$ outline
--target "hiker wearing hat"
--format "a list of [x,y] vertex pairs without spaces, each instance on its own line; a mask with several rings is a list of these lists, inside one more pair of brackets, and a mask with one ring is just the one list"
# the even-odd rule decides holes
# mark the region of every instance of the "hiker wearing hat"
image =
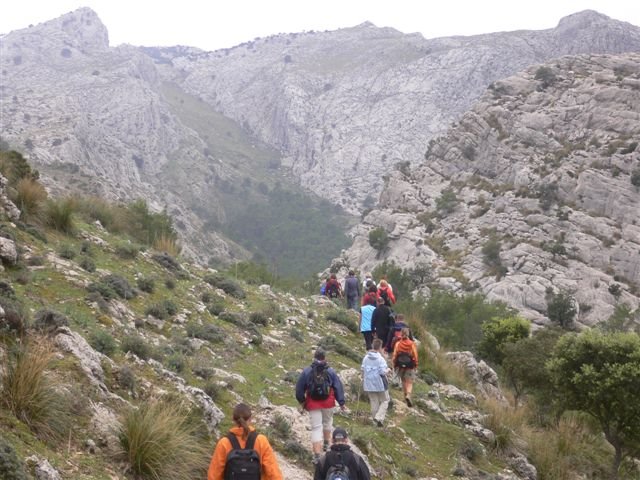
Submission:
[[324,350],[319,349],[315,352],[312,364],[304,369],[296,384],[296,399],[310,415],[312,449],[314,457],[313,462],[318,463],[323,449],[328,451],[333,425],[333,414],[336,400],[342,410],[345,410],[345,402],[343,385],[335,371],[327,364]]
[[333,432],[332,437],[333,443],[327,453],[320,460],[316,465],[314,476],[314,480],[324,480],[328,478],[356,480],[370,480],[370,472],[365,462],[359,455],[352,451],[348,443],[348,436],[345,429],[338,427]]

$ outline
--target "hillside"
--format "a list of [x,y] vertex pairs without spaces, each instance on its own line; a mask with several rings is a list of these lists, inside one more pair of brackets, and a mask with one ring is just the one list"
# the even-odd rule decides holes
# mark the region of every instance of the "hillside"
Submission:
[[[478,36],[426,39],[366,23],[337,31],[278,34],[212,53],[189,47],[109,47],[107,28],[93,11],[85,7],[44,23],[9,33],[0,40],[2,121],[0,135],[15,149],[26,152],[52,194],[78,192],[126,202],[141,196],[154,211],[166,211],[174,218],[186,255],[202,264],[221,263],[252,257],[268,262],[280,272],[301,276],[320,270],[349,243],[339,232],[355,222],[352,216],[376,205],[384,177],[398,162],[418,163],[429,140],[455,122],[491,83],[530,65],[566,54],[625,52],[640,49],[639,28],[587,10],[565,18],[553,30],[498,33]],[[231,220],[241,218],[244,225],[265,220],[254,213],[254,206],[267,204],[274,199],[268,194],[279,186],[301,199],[288,202],[287,222],[275,224],[270,217],[269,232],[238,227]],[[303,232],[312,224],[327,236],[311,234],[292,243],[296,232]],[[317,257],[300,254],[302,244]],[[296,253],[287,265],[287,251]],[[339,207],[328,209],[323,200]]]
[[[579,327],[592,326],[609,318],[620,307],[637,314],[629,319],[637,325],[640,296],[640,209],[640,148],[640,55],[634,53],[619,55],[592,55],[564,56],[550,63],[533,66],[514,76],[493,83],[477,103],[445,134],[431,142],[420,165],[412,168],[406,163],[389,174],[378,207],[368,214],[356,229],[353,246],[333,265],[356,265],[365,271],[386,260],[410,272],[427,269],[436,282],[418,285],[424,289],[435,284],[457,291],[482,291],[489,299],[505,301],[540,326],[549,324],[548,305],[554,295],[565,294],[573,297]],[[371,246],[368,233],[381,228],[389,237],[388,245],[378,250]]]

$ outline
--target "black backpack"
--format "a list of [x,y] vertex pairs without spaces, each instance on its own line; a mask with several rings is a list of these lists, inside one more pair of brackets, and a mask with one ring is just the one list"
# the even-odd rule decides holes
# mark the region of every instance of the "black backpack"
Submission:
[[340,462],[333,465],[328,468],[325,480],[351,480],[349,468],[343,462],[342,454],[339,452]]
[[415,362],[411,355],[407,352],[399,352],[395,360],[395,366],[401,368],[415,368]]
[[227,456],[224,473],[224,480],[260,480],[261,476],[261,466],[259,454],[254,450],[254,445],[258,434],[255,430],[249,433],[245,449],[242,449],[235,435],[230,432],[226,435],[232,445],[232,449]]
[[310,373],[309,392],[309,396],[315,400],[324,400],[328,398],[330,394],[330,389],[331,387],[328,372],[328,367],[320,365],[313,365]]

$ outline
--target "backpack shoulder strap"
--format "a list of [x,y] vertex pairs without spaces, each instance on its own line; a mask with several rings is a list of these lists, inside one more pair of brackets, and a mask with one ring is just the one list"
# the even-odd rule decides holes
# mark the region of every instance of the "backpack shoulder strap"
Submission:
[[226,438],[230,441],[232,448],[232,449],[237,450],[241,449],[240,445],[236,437],[232,432],[228,432],[226,436]]
[[255,430],[249,433],[246,444],[245,449],[249,450],[253,450],[258,434]]

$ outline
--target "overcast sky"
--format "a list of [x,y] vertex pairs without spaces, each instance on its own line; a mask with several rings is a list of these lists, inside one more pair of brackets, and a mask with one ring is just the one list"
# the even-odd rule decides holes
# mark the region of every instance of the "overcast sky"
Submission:
[[452,35],[467,35],[525,29],[542,29],[554,27],[563,16],[586,9],[592,9],[616,19],[640,26],[640,0],[376,0],[97,0],[17,0],[4,3],[0,17],[0,34],[52,19],[82,6],[87,6],[95,10],[108,29],[111,47],[126,42],[134,45],[155,46],[188,45],[208,50],[230,47],[242,42],[283,32],[287,33],[314,30],[329,30],[356,25],[371,20],[377,27],[388,26],[406,33],[419,32],[428,38]]

